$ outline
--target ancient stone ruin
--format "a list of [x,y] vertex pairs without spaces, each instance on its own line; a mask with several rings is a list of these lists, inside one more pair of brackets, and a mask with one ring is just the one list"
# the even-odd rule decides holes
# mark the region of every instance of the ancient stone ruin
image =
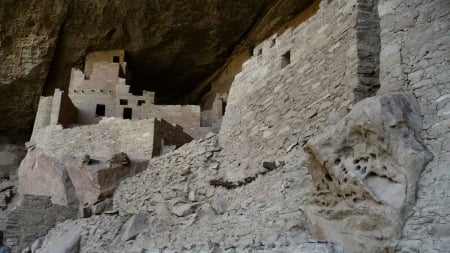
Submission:
[[[5,243],[15,252],[184,252],[198,252],[403,253],[450,253],[450,172],[450,78],[449,74],[450,2],[443,0],[331,0],[210,1],[200,4],[194,1],[114,1],[89,3],[75,0],[68,4],[55,5],[56,16],[48,16],[53,23],[63,20],[57,31],[27,18],[9,18],[36,29],[15,39],[7,28],[0,47],[0,53],[17,60],[10,64],[5,60],[8,71],[0,69],[0,90],[4,82],[24,91],[19,97],[33,97],[35,102],[10,110],[24,115],[23,121],[7,115],[8,125],[0,126],[0,138],[5,128],[28,122],[30,110],[39,99],[33,129],[24,147],[8,140],[21,140],[20,127],[4,138],[8,144],[0,145],[0,229],[5,231]],[[32,82],[43,89],[30,91]]]

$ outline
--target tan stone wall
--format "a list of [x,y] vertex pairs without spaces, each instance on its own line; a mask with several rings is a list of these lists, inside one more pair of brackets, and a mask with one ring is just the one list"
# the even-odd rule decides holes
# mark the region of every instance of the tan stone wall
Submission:
[[[327,126],[335,123],[349,111],[355,98],[353,91],[360,83],[357,73],[359,61],[357,50],[357,32],[354,28],[356,23],[356,0],[351,1],[322,1],[316,14],[305,21],[295,28],[289,28],[284,33],[273,36],[254,48],[254,55],[243,66],[243,70],[235,78],[228,97],[226,112],[222,124],[220,139],[226,156],[233,158],[229,175],[231,178],[235,170],[246,164],[253,170],[257,171],[261,166],[262,161],[278,159],[284,155],[288,147],[296,143],[301,145],[312,136],[320,132]],[[285,64],[289,57],[291,63]]]
[[380,72],[381,86],[380,93],[386,93],[392,91],[405,91],[412,92],[417,99],[423,121],[421,136],[429,150],[433,152],[434,158],[425,169],[419,181],[416,204],[414,213],[405,224],[402,237],[397,248],[397,252],[450,252],[450,231],[448,225],[450,221],[450,175],[449,171],[450,157],[450,78],[449,74],[450,64],[449,40],[450,32],[450,2],[445,0],[419,0],[411,1],[379,0],[379,13],[381,17],[381,39]]
[[164,152],[160,152],[164,149],[164,146],[175,146],[176,149],[186,143],[190,142],[193,138],[187,134],[183,132],[183,128],[178,125],[173,125],[166,121],[162,119],[155,119],[155,129],[153,141],[153,155],[156,156],[161,154]]
[[200,132],[200,107],[196,105],[162,105],[144,104],[141,116],[143,118],[147,118],[152,117],[161,118],[168,122],[182,126],[184,131],[192,137],[197,138],[202,136]]
[[53,99],[54,102],[52,106],[58,108],[57,111],[58,111],[57,116],[57,124],[61,124],[64,127],[68,127],[77,122],[77,109],[74,105],[71,100],[65,92],[57,89],[54,94]]
[[119,63],[121,67],[121,71],[122,70],[124,74],[126,70],[126,62],[124,62],[125,52],[124,50],[112,50],[108,51],[99,51],[90,53],[86,56],[85,63],[84,73],[88,76],[90,76],[92,72],[95,64],[99,62],[108,62],[112,63],[114,59],[114,57],[118,57],[119,61],[116,63]]
[[33,133],[38,129],[42,128],[49,125],[50,123],[50,119],[52,104],[52,97],[40,97],[38,109],[37,111],[33,129]]
[[35,131],[32,137],[31,142],[42,148],[45,152],[56,156],[66,154],[77,156],[88,154],[95,158],[95,157],[108,159],[113,154],[120,152],[124,152],[131,158],[151,158],[153,151],[154,118],[145,120],[135,121],[112,119],[106,119],[98,124],[64,129],[59,125],[49,126]]

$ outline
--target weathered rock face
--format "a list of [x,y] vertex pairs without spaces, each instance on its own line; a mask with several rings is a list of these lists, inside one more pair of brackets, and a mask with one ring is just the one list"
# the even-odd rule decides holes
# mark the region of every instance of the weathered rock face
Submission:
[[95,1],[79,0],[64,0],[55,4],[44,1],[8,1],[0,3],[1,29],[0,59],[4,62],[0,68],[0,92],[8,95],[0,112],[6,117],[0,126],[0,134],[16,140],[26,140],[26,135],[18,138],[31,128],[36,106],[46,82],[45,93],[50,95],[56,87],[67,88],[71,67],[80,67],[86,54],[92,51],[123,48],[127,51],[132,83],[137,91],[142,89],[153,90],[170,101],[180,97],[216,70],[225,60],[253,27],[275,3],[284,3],[273,7],[277,10],[268,13],[272,16],[278,16],[282,8],[289,8],[289,14],[281,16],[267,24],[259,24],[268,28],[254,34],[251,38],[263,38],[277,26],[299,12],[312,1],[276,0],[230,2],[225,0],[201,2],[176,0],[160,2],[139,0],[131,2],[99,0]]
[[421,120],[416,109],[409,104],[407,94],[391,94],[368,99],[356,104],[351,112],[341,121],[308,141],[305,148],[312,156],[308,167],[313,179],[313,192],[307,212],[311,232],[321,239],[334,241],[342,245],[347,252],[394,252],[404,221],[414,205],[418,179],[426,164],[431,160],[432,156],[418,136],[418,132],[421,128]]
[[2,118],[0,126],[0,136],[8,137],[5,141],[26,140],[26,131],[32,128],[35,111],[52,58],[55,49],[60,28],[67,11],[69,0],[60,1],[51,4],[41,0],[25,1],[6,0],[0,3],[0,58],[2,62],[0,66],[0,93],[4,94],[0,111]]

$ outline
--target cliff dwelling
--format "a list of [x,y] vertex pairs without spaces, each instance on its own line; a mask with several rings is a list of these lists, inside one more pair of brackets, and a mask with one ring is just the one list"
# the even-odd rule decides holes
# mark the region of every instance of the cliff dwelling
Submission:
[[291,253],[450,253],[450,78],[449,74],[450,0],[355,0],[139,1],[89,1],[5,0],[0,3],[0,92],[2,99],[0,130],[0,230],[4,232],[3,246],[15,253],[83,253],[213,252],[218,253],[282,252]]
[[[225,107],[223,103],[223,97],[218,97],[211,110],[201,112],[199,105],[155,105],[155,93],[144,90],[142,96],[130,94],[130,86],[125,83],[126,65],[124,58],[125,54],[124,50],[113,50],[111,51],[94,52],[87,55],[84,70],[72,69],[68,92],[56,89],[52,97],[41,97],[32,135],[31,142],[39,147],[48,147],[69,154],[80,154],[84,152],[94,156],[108,157],[115,152],[124,152],[130,154],[136,158],[143,158],[160,154],[170,146],[178,147],[190,141],[194,138],[199,138],[212,131],[218,131]],[[88,148],[90,142],[97,143],[103,143],[109,146],[110,152],[103,152],[104,149]],[[113,122],[117,124],[115,128],[107,127]],[[89,136],[88,139],[79,136]]]

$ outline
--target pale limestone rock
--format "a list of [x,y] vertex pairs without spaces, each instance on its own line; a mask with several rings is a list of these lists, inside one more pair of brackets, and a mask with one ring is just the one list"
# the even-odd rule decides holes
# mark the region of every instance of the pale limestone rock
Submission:
[[81,228],[76,228],[66,231],[58,236],[53,238],[45,243],[40,249],[36,250],[36,253],[79,253],[80,248],[81,232]]
[[353,110],[337,124],[329,128],[325,132],[310,139],[305,148],[311,155],[308,168],[313,178],[312,196],[307,211],[310,229],[317,238],[335,242],[343,246],[346,252],[393,252],[403,224],[415,203],[417,182],[424,167],[432,158],[431,153],[426,149],[418,135],[422,123],[415,107],[409,102],[414,100],[408,94],[390,94],[364,100],[354,106]]
[[134,215],[124,224],[122,232],[118,236],[113,244],[115,244],[126,241],[131,240],[141,233],[148,229],[149,227],[148,215],[143,213],[139,213],[141,214],[136,214]]
[[39,238],[33,242],[31,246],[30,245],[30,249],[31,253],[34,253],[42,246],[44,238],[42,237]]
[[189,215],[195,212],[195,211],[198,206],[198,204],[182,203],[176,203],[172,208],[171,212],[177,216],[180,217],[184,217]]
[[221,215],[225,213],[227,208],[227,201],[224,197],[220,196],[215,196],[211,201],[211,206],[216,214]]

